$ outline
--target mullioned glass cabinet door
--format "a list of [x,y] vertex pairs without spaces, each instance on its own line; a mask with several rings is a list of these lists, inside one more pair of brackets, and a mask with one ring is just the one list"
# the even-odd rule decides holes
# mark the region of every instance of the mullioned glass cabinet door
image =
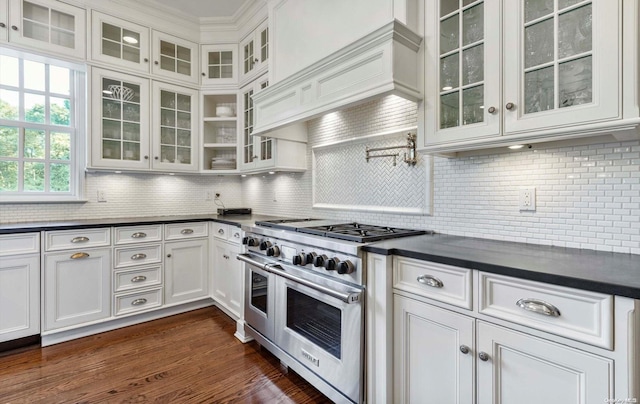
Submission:
[[504,42],[505,68],[504,89],[505,130],[506,134],[535,129],[607,120],[618,116],[620,83],[619,78],[619,24],[620,2],[608,0],[521,0],[504,2],[504,16],[514,16],[505,19]]
[[425,55],[426,89],[430,92],[429,99],[425,104],[427,143],[440,143],[499,134],[500,103],[499,27],[494,26],[500,11],[498,1],[490,0],[438,0],[427,2],[425,34]]
[[92,165],[96,167],[106,167],[136,169],[146,169],[150,168],[149,143],[149,81],[128,75],[101,69],[94,68],[92,78]]
[[154,107],[152,116],[153,124],[153,137],[152,142],[153,146],[152,169],[179,171],[196,171],[198,166],[197,161],[199,146],[199,139],[197,135],[197,109],[198,91],[159,82],[153,82],[153,101]]
[[92,59],[95,60],[145,72],[149,72],[149,29],[145,27],[135,24],[101,13],[93,11],[92,16],[92,32],[93,36],[92,55]]

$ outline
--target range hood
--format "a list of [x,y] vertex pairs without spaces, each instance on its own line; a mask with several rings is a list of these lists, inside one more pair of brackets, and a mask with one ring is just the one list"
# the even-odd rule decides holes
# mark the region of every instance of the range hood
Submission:
[[[292,139],[296,137],[288,127],[336,110],[345,108],[362,102],[392,94],[417,102],[422,99],[422,88],[420,50],[422,38],[399,21],[395,20],[301,71],[260,91],[253,96],[254,108],[254,122],[253,135],[266,135],[277,138]],[[306,141],[298,136],[298,140]]]

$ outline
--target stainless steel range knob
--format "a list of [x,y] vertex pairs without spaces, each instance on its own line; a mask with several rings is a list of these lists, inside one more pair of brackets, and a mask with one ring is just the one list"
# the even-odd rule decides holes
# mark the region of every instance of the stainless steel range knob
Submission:
[[251,247],[254,247],[259,245],[259,241],[257,238],[251,237],[244,237],[242,241],[242,243]]
[[306,255],[303,253],[293,256],[292,260],[292,264],[295,265],[304,265],[306,264],[305,259],[306,261]]
[[259,248],[261,250],[266,250],[273,245],[272,244],[272,243],[268,241],[264,241],[260,243]]
[[323,255],[318,255],[313,258],[313,265],[316,267],[320,267],[324,265],[324,263],[328,258],[326,255],[322,254]]
[[307,253],[303,265],[310,264],[312,264],[313,263],[315,258],[317,255],[317,253],[313,252],[309,253]]
[[340,261],[339,260],[337,257],[333,257],[333,258],[326,260],[324,264],[325,269],[330,271],[336,269]]
[[270,246],[272,247],[268,247],[266,251],[267,256],[270,256],[277,257],[280,255],[280,251],[278,246]]
[[350,260],[346,260],[339,263],[337,268],[337,272],[340,274],[349,274],[355,271],[355,266]]

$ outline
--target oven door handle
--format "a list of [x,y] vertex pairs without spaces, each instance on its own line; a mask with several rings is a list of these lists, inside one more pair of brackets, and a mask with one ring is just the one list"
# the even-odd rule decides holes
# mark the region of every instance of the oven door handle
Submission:
[[237,254],[237,259],[245,262],[258,268],[282,277],[289,280],[308,287],[324,294],[340,300],[348,304],[359,303],[361,297],[362,291],[351,291],[343,293],[290,274],[283,269],[280,265],[273,263],[262,263],[253,259],[246,254]]

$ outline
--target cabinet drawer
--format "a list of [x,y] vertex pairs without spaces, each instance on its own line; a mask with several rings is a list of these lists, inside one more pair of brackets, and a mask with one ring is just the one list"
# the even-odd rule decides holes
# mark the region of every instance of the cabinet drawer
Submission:
[[161,265],[126,271],[120,271],[115,273],[114,282],[114,292],[119,292],[134,289],[144,288],[152,286],[162,285],[162,276]]
[[20,233],[16,234],[0,235],[0,256],[5,256],[21,254],[40,253],[40,240],[39,233]]
[[142,226],[118,227],[114,229],[114,244],[117,245],[162,241],[162,225],[154,225],[150,226]]
[[50,231],[45,233],[45,251],[53,251],[69,249],[75,249],[92,247],[107,246],[111,246],[110,228],[106,227],[104,228],[84,229],[65,231]]
[[156,289],[114,296],[114,314],[117,316],[144,311],[161,306],[162,304],[162,288],[156,288]]
[[225,240],[230,241],[234,243],[240,244],[242,239],[242,230],[238,227],[226,224],[214,222],[212,224],[212,230],[214,237]]
[[479,272],[479,313],[488,315],[608,349],[613,349],[613,296],[604,294],[537,282]]
[[393,278],[394,288],[453,305],[472,310],[472,270],[463,268],[402,257],[394,257],[393,270]]
[[162,249],[160,244],[154,244],[150,245],[142,245],[133,247],[121,248],[115,248],[115,268],[127,267],[147,264],[158,263],[162,262]]
[[192,223],[179,223],[165,224],[165,240],[174,240],[191,238],[204,237],[208,236],[208,222],[194,222]]

